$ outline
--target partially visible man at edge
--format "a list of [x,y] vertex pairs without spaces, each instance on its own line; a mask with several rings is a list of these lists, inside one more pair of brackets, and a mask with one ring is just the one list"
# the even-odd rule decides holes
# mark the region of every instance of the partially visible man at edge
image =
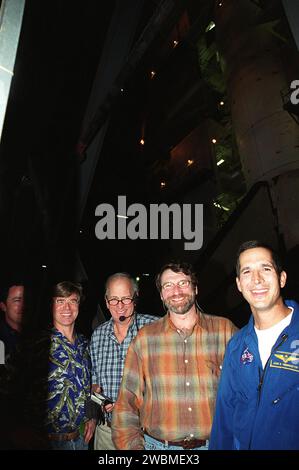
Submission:
[[156,279],[156,283],[163,303],[167,310],[167,314],[156,322],[146,326],[140,331],[129,347],[119,396],[113,412],[112,427],[113,441],[118,449],[177,450],[191,449],[198,450],[206,450],[208,446],[218,382],[226,344],[237,329],[228,319],[205,314],[197,307],[196,296],[198,292],[196,275],[191,265],[184,263],[169,263],[162,268]]
[[0,311],[1,309],[3,313],[0,318],[0,340],[3,342],[5,350],[5,362],[7,362],[8,357],[15,351],[20,338],[23,321],[24,307],[24,284],[13,284],[1,290]]

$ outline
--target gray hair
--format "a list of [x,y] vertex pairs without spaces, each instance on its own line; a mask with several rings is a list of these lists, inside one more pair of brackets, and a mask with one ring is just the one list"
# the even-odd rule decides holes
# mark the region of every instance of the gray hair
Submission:
[[133,295],[134,297],[138,295],[139,289],[137,281],[128,273],[124,272],[120,272],[113,274],[108,277],[105,284],[105,297],[107,296],[109,285],[114,279],[127,279],[131,284],[133,291]]

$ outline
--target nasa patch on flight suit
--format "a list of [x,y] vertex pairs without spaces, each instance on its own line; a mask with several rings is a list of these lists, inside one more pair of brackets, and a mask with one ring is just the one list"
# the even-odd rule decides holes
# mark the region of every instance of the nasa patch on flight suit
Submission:
[[244,365],[246,365],[252,363],[254,358],[253,354],[249,351],[248,347],[246,347],[244,351],[243,351],[241,355],[240,362]]
[[297,353],[288,352],[280,351],[276,351],[272,357],[271,358],[269,366],[275,368],[277,368],[299,372],[299,354]]

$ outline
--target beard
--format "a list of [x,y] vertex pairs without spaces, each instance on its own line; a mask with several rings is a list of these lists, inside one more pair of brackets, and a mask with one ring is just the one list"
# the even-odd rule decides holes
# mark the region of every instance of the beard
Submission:
[[172,297],[171,297],[166,300],[164,300],[164,304],[168,311],[169,311],[176,314],[183,315],[188,312],[195,303],[195,294],[193,293],[189,295],[183,295],[183,298],[184,297],[180,303],[175,302]]

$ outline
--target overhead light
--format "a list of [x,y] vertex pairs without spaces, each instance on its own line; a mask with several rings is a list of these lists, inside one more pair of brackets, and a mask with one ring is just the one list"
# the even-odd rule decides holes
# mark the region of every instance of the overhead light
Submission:
[[121,88],[120,91],[123,92],[124,92],[124,88]]
[[140,144],[143,146],[145,144],[145,140],[143,139],[144,138],[140,139]]
[[138,282],[140,281],[140,277],[138,275],[136,278],[137,283]]
[[161,181],[160,185],[161,189],[165,188],[166,184],[166,182],[165,181]]
[[190,159],[188,159],[187,162],[187,166],[191,166],[194,162],[194,160]]
[[214,202],[213,205],[217,208],[221,209],[225,211],[229,211],[230,209],[224,206],[223,206],[220,204],[216,202]]
[[215,25],[214,21],[211,21],[208,26],[207,25],[206,32],[207,32],[213,29],[213,27],[214,29],[216,25]]
[[79,230],[79,233],[82,234],[84,232],[81,230]]
[[173,43],[173,47],[176,47],[177,46],[179,42],[176,40],[174,40]]
[[149,277],[151,275],[148,273],[143,273],[142,275],[146,277]]
[[224,106],[225,102],[224,104],[224,101],[220,101],[219,105],[220,103],[220,106]]
[[153,77],[154,79],[155,74],[156,76],[156,71],[152,70],[150,73],[151,80]]
[[214,144],[218,143],[217,142],[217,141],[214,137],[212,140],[213,145]]
[[217,166],[219,166],[225,162],[225,160],[224,159],[221,159],[217,162]]
[[128,216],[125,215],[117,214],[117,217],[120,218],[128,219]]
[[43,264],[41,267],[45,269],[47,268],[47,266]]

